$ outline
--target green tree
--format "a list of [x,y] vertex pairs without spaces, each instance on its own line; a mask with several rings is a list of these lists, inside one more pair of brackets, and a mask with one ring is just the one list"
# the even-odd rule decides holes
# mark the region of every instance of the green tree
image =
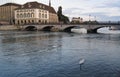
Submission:
[[62,7],[60,7],[62,6],[58,7],[58,12],[57,13],[59,22],[63,22],[65,24],[69,23],[69,18],[66,16],[62,14]]

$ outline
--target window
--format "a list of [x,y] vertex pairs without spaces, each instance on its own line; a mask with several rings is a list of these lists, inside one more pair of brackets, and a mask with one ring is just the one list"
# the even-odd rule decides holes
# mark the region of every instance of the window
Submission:
[[24,17],[27,17],[26,13],[24,13]]
[[26,12],[26,9],[24,9],[24,12]]
[[25,23],[26,25],[26,21],[25,19]]
[[41,12],[41,10],[38,11]]
[[47,13],[47,11],[44,12]]
[[23,18],[23,16],[24,15],[20,14],[20,18]]
[[21,23],[23,23],[23,20],[21,20]]
[[46,6],[43,6],[43,10],[45,7]]
[[20,24],[19,19],[17,23]]
[[23,12],[23,10],[20,10],[20,12]]
[[34,18],[34,13],[32,13],[31,16],[32,17]]
[[38,21],[41,23],[41,20]]
[[47,14],[45,14],[45,18],[47,18]]
[[26,12],[28,12],[28,9],[26,9]]
[[44,14],[42,14],[42,18],[44,18]]
[[19,14],[17,14],[17,18],[19,18]]
[[28,25],[30,22],[30,20],[28,20]]
[[34,12],[34,9],[31,11]]
[[34,23],[34,20],[32,20],[32,23]]
[[27,11],[30,12],[30,10]]
[[30,13],[27,13],[27,17],[30,17]]
[[47,20],[45,20],[45,25],[47,22]]
[[41,18],[41,13],[39,13],[39,18]]
[[41,8],[42,6],[43,5],[38,6]]

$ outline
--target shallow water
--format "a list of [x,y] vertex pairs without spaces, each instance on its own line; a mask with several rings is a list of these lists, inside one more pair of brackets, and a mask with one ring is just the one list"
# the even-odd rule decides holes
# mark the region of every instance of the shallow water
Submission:
[[[120,35],[115,35],[95,34],[80,34],[66,33],[60,32],[62,33],[46,32],[31,32],[23,31],[25,32],[15,31],[1,31],[0,34],[0,77],[120,77]],[[85,59],[85,63],[80,68],[79,61],[81,58]]]

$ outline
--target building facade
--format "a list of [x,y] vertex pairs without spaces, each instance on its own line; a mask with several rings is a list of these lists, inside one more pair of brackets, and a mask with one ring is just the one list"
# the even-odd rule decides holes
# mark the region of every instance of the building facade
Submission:
[[15,9],[20,7],[20,5],[19,4],[11,3],[5,3],[7,4],[0,5],[0,24],[14,24],[15,22],[14,11]]
[[41,3],[35,2],[29,2],[25,4],[15,10],[15,24],[17,25],[32,24],[41,24],[54,23],[58,23],[58,17],[54,9],[54,8],[49,5],[50,6]]
[[83,23],[83,18],[77,17],[73,17],[71,23],[80,24],[78,23]]

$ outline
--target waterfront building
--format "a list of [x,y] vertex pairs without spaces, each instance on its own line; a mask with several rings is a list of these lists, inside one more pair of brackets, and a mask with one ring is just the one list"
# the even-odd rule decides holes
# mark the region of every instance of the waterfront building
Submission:
[[15,9],[20,7],[20,5],[15,3],[5,3],[7,4],[0,5],[0,24],[14,24],[15,22],[14,11]]
[[73,17],[71,23],[78,23],[76,24],[80,23],[83,23],[83,18],[77,17]]
[[56,13],[56,12],[52,6],[51,8],[51,3],[48,4],[50,5],[41,4],[43,3],[33,2],[28,2],[26,3],[20,7],[15,10],[15,24],[19,25],[26,24],[41,24],[54,23],[58,23],[58,17]]

